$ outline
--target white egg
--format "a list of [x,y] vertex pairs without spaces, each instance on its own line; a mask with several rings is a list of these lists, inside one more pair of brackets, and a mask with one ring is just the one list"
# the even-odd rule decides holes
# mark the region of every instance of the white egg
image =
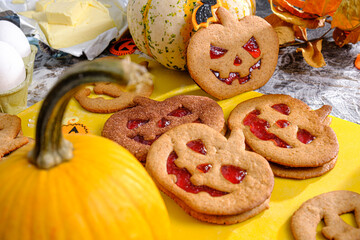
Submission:
[[26,76],[26,72],[25,68],[24,63],[21,57],[14,47],[5,42],[0,41],[0,94],[8,91],[18,86],[25,80]]
[[25,35],[19,27],[18,27],[14,24],[6,20],[1,20],[0,23],[0,41],[6,42],[14,47],[19,53],[21,57],[25,57],[29,55],[31,51],[29,42],[28,41]]

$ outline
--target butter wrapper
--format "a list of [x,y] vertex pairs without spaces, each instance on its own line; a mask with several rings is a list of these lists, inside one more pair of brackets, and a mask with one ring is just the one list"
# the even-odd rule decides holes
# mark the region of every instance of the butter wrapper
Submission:
[[42,43],[40,46],[45,44],[53,53],[59,52],[53,56],[61,56],[65,54],[71,54],[72,56],[79,57],[84,54],[90,61],[102,53],[113,39],[118,39],[128,28],[126,17],[126,8],[129,0],[97,0],[100,2],[108,9],[109,13],[115,24],[115,27],[109,29],[91,40],[67,47],[63,48],[53,48],[48,42],[44,32],[42,30],[37,21],[19,14],[23,12],[35,11],[37,0],[0,0],[0,11],[12,10],[20,16],[20,26],[23,31],[28,37],[32,37],[38,40]]

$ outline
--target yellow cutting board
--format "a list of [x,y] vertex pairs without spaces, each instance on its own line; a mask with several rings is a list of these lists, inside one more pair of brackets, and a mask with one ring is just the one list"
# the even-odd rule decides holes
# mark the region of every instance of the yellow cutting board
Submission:
[[[322,193],[337,190],[350,190],[360,193],[360,140],[360,126],[356,124],[334,117],[331,126],[337,135],[340,146],[338,161],[334,169],[323,176],[306,180],[295,180],[276,178],[269,209],[258,215],[242,223],[228,226],[216,225],[201,222],[189,216],[176,204],[170,198],[163,194],[164,199],[170,215],[174,240],[212,240],[217,239],[221,240],[240,239],[252,240],[259,239],[284,240],[293,239],[290,229],[290,219],[294,211],[305,201]],[[161,100],[179,94],[189,94],[209,96],[197,87],[186,72],[179,72],[167,69],[153,61],[149,60],[149,70],[154,76],[155,87],[151,98]],[[103,125],[110,114],[96,114],[88,112],[81,107],[75,100],[71,100],[64,118],[64,123],[70,126],[66,131],[74,133],[86,131],[93,134],[100,135]],[[35,132],[35,126],[37,115],[41,106],[41,101],[18,115],[22,120],[22,127],[24,135],[34,138]],[[247,99],[261,95],[255,92],[249,92],[232,98],[218,102],[223,109],[226,119],[234,107],[239,103]],[[354,226],[354,218],[350,213],[341,217],[347,222]],[[324,239],[320,232],[322,222],[318,227],[317,239]],[[132,59],[137,62],[144,60],[133,54]]]

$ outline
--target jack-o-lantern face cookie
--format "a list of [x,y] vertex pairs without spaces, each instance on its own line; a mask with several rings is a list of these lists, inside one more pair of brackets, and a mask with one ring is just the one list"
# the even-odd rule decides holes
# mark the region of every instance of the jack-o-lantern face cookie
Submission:
[[102,132],[102,136],[111,139],[129,150],[140,162],[145,162],[147,153],[151,144],[165,132],[174,127],[186,123],[197,122],[206,124],[213,128],[219,132],[224,130],[225,124],[224,115],[220,106],[213,100],[207,97],[197,96],[175,96],[160,102],[143,97],[138,97],[134,98],[135,107],[122,110],[112,115],[106,122]]
[[241,103],[233,109],[229,117],[228,122],[230,129],[239,128],[243,130],[247,145],[254,151],[265,157],[269,161],[288,167],[319,167],[335,159],[338,153],[339,145],[335,133],[329,125],[330,121],[328,116],[331,110],[330,106],[326,105],[319,109],[314,111],[307,105],[303,102],[287,95],[265,95],[260,97],[254,98]]
[[260,88],[265,85],[272,75],[277,64],[278,54],[278,37],[271,25],[261,18],[256,16],[247,16],[239,20],[234,17],[224,8],[220,7],[216,12],[221,24],[212,24],[206,28],[201,29],[192,36],[189,43],[187,51],[187,65],[190,75],[199,86],[205,91],[211,95],[219,99],[229,98],[244,92]]
[[340,190],[321,194],[311,199],[310,199],[301,205],[299,209],[293,214],[291,221],[291,228],[293,235],[296,240],[315,240],[317,233],[317,227],[321,220],[324,220],[325,226],[320,230],[326,239],[349,240],[356,240],[360,239],[360,228],[351,226],[341,219],[340,215],[347,213],[353,213],[354,215],[357,226],[360,226],[360,194],[350,191]]
[[203,124],[189,123],[171,129],[154,142],[150,149],[147,157],[146,168],[161,190],[175,200],[187,213],[200,220],[220,224],[230,224],[242,221],[257,214],[267,208],[274,182],[273,174],[268,162],[261,155],[245,150],[244,136],[241,130],[237,129],[233,131],[228,139],[213,129]]
[[24,136],[22,136],[21,129],[21,119],[18,117],[14,115],[6,114],[0,114],[0,159],[5,155],[21,147],[29,142],[28,138]]

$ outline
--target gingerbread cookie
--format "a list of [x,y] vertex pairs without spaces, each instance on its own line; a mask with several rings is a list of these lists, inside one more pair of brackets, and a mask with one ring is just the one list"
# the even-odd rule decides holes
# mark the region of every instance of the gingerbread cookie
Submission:
[[136,96],[142,96],[147,97],[151,95],[153,87],[148,85],[138,93],[124,92],[121,86],[113,83],[95,83],[94,85],[93,92],[98,95],[106,95],[114,98],[112,99],[107,99],[100,97],[92,98],[88,97],[91,93],[91,89],[85,87],[79,90],[74,96],[75,98],[83,108],[91,112],[98,113],[113,113],[128,107],[134,106],[133,99]]
[[[85,87],[79,90],[74,96],[81,106],[88,111],[96,113],[113,113],[128,107],[134,106],[133,99],[134,97],[139,96],[149,97],[153,90],[153,81],[151,75],[147,71],[148,62],[142,62],[137,69],[130,73],[136,75],[137,82],[128,83],[128,86],[121,86],[117,84],[113,83],[107,83],[103,82],[94,84],[93,92],[98,95],[106,95],[112,97],[112,99],[106,99],[102,97],[88,97],[91,93],[91,89]],[[122,59],[115,57],[104,57],[107,58],[111,58],[119,60],[119,63],[126,65],[127,63],[129,66],[130,59]]]
[[259,153],[264,156],[270,161],[286,166],[293,167],[318,167],[332,160],[337,156],[338,150],[338,144],[336,136],[334,132],[328,125],[327,117],[331,110],[331,106],[325,105],[318,110],[312,111],[310,107],[303,102],[287,95],[274,94],[270,94],[248,100],[237,105],[230,114],[228,121],[230,129],[239,128],[244,131],[246,142],[252,150]]
[[198,122],[206,124],[220,132],[224,129],[225,123],[223,111],[219,105],[213,100],[207,97],[199,96],[184,96],[182,95],[169,98],[160,102],[143,97],[138,97],[134,98],[135,107],[122,110],[112,115],[106,122],[102,131],[102,136],[111,139],[129,150],[140,162],[145,162],[147,153],[150,146],[157,138],[165,132],[174,127],[184,123],[194,122]]
[[[331,107],[326,105],[317,110],[313,111],[304,102],[286,95],[266,95],[248,100],[236,106],[230,115],[228,121],[230,129],[241,128],[244,132],[246,142],[251,149],[265,157],[269,161],[280,165],[287,169],[296,167],[298,171],[304,171],[309,173],[309,168],[318,168],[313,170],[318,173],[324,173],[331,169],[335,163],[339,148],[338,142],[335,134],[329,125],[328,115],[331,111]],[[304,178],[299,176],[297,178]]]
[[325,225],[321,231],[326,239],[349,240],[360,240],[360,228],[349,225],[340,218],[340,215],[347,213],[353,212],[357,226],[360,226],[360,194],[350,191],[340,190],[321,194],[303,203],[300,207],[294,214],[291,219],[291,228],[293,235],[296,240],[316,240],[316,229],[321,220],[324,220]]
[[206,28],[201,29],[191,37],[187,50],[187,66],[190,74],[194,81],[205,91],[211,95],[219,99],[223,99],[232,97],[244,92],[260,88],[265,85],[272,75],[277,64],[278,54],[278,38],[276,33],[270,24],[262,18],[255,16],[247,16],[239,20],[234,17],[224,8],[220,7],[216,12],[217,16],[220,20],[221,24],[212,24]]
[[246,220],[267,208],[274,182],[274,177],[268,162],[261,155],[245,150],[244,136],[241,130],[237,129],[233,131],[228,139],[215,130],[204,124],[190,123],[173,128],[164,134],[151,145],[147,158],[146,168],[160,188],[180,205],[190,215],[200,220],[218,224],[231,224]]
[[317,177],[322,175],[328,172],[334,168],[336,164],[337,160],[337,156],[336,158],[325,164],[318,167],[289,167],[270,162],[270,165],[275,176],[286,178],[297,179],[305,179]]
[[5,155],[10,153],[15,150],[21,147],[29,142],[28,138],[24,136],[22,136],[21,131],[21,119],[18,117],[14,115],[6,114],[0,114],[0,159]]

